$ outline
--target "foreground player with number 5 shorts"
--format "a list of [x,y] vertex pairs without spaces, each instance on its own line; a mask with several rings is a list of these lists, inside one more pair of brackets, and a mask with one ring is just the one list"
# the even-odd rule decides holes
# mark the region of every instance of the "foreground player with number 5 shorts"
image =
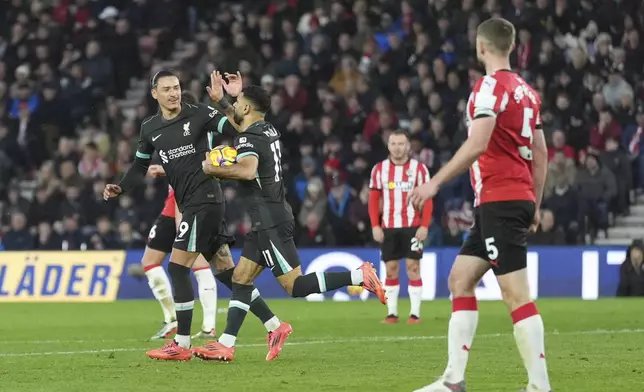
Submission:
[[438,192],[439,187],[470,167],[472,185],[475,192],[475,222],[453,265],[449,278],[449,286],[452,296],[452,312],[448,332],[448,363],[442,378],[416,392],[465,392],[465,371],[478,320],[477,302],[474,288],[490,267],[496,275],[505,302],[511,312],[515,341],[528,374],[527,392],[547,392],[551,390],[546,364],[543,321],[535,305],[531,300],[527,274],[527,234],[536,229],[547,168],[547,152],[540,119],[540,100],[538,95],[521,77],[509,70],[510,66],[509,55],[514,48],[515,28],[510,22],[500,18],[491,18],[478,26],[476,42],[478,59],[486,67],[486,75],[476,83],[467,103],[468,138],[450,161],[426,184],[412,191],[411,202],[418,207]]

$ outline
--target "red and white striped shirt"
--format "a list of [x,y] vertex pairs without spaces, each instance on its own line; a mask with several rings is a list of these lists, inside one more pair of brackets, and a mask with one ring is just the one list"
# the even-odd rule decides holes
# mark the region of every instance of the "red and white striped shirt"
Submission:
[[414,208],[407,200],[409,194],[415,187],[429,182],[430,178],[429,171],[427,167],[415,159],[410,159],[403,165],[395,165],[389,158],[373,166],[371,174],[369,188],[382,192],[382,228],[393,228],[416,227],[421,225],[421,213]]

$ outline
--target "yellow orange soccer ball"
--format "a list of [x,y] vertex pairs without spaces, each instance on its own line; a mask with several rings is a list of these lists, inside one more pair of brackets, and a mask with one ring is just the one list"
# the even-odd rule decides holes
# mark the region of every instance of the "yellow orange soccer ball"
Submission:
[[237,151],[234,147],[221,145],[212,149],[209,156],[210,156],[211,161],[214,166],[228,166],[232,165],[236,163],[237,155]]
[[353,296],[357,296],[361,295],[363,291],[363,287],[361,286],[348,286],[347,289],[348,294]]

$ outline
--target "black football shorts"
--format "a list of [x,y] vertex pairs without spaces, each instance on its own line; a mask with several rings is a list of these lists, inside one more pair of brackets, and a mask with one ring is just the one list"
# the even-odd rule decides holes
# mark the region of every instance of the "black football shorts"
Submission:
[[302,264],[293,237],[294,227],[294,221],[291,220],[265,230],[249,232],[246,237],[241,256],[250,260],[260,265],[270,269],[276,278],[291,271]]
[[384,239],[381,245],[381,260],[385,262],[390,261],[398,261],[402,258],[416,260],[420,260],[422,257],[424,247],[424,243],[420,241],[415,237],[418,227],[409,227],[407,228],[383,228]]
[[475,221],[460,251],[461,255],[475,256],[490,262],[495,275],[502,275],[522,269],[527,267],[527,236],[535,211],[535,205],[532,201],[516,200],[484,203],[474,209],[474,215]]

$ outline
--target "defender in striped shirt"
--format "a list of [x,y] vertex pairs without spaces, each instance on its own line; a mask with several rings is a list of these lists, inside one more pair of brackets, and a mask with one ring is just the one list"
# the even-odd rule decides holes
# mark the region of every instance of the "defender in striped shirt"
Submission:
[[399,260],[405,257],[409,282],[408,288],[411,304],[411,309],[408,323],[415,324],[420,321],[420,305],[422,297],[422,281],[420,273],[420,262],[433,210],[432,200],[428,199],[421,211],[417,211],[407,200],[409,194],[417,186],[428,183],[430,178],[428,168],[417,160],[409,158],[411,145],[409,135],[403,131],[394,131],[389,137],[388,142],[389,158],[375,165],[371,173],[370,185],[369,212],[374,240],[381,244],[381,257],[386,266],[385,292],[387,297],[388,314],[383,323],[395,323],[399,321],[397,305],[400,290],[399,279]]

